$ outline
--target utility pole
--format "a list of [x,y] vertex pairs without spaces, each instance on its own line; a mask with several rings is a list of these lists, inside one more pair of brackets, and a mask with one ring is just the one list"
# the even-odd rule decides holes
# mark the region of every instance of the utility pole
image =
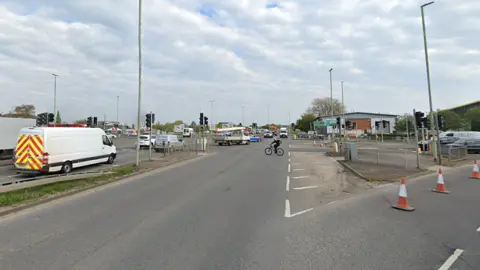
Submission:
[[[332,77],[332,73],[333,69],[332,67],[329,71],[330,81],[330,99],[331,105],[330,103],[331,109],[331,115],[332,121],[334,120],[334,116],[333,99],[333,92]],[[332,141],[334,141],[335,133],[332,125]]]
[[267,124],[269,130],[270,128],[270,104],[268,104],[267,109]]
[[211,125],[213,126],[212,131],[215,130],[216,126],[215,122],[213,120],[214,116],[213,118],[213,105],[215,101],[216,100],[212,100],[208,101],[210,102],[210,120],[212,124]]
[[[434,1],[432,1],[425,4],[421,5],[421,14],[424,44],[425,60],[427,77],[428,91],[430,111],[431,123],[435,126],[436,132],[438,134],[439,134],[439,130],[437,120],[434,116],[431,91],[431,86],[430,71],[428,51],[427,38],[425,22],[424,13],[424,8],[434,3]],[[441,155],[437,155],[437,143],[436,134],[434,137],[433,135],[432,147],[434,159],[435,162],[437,160],[437,156],[439,157]]]
[[408,145],[410,143],[409,132],[409,122],[408,115],[405,116],[406,122],[406,127],[407,137],[407,141]]
[[142,58],[141,47],[142,49],[141,42],[141,30],[142,8],[142,0],[138,0],[138,55],[138,101],[137,124],[137,134],[136,157],[136,165],[138,168],[140,161],[140,132],[141,112],[141,89],[142,67]]
[[[54,115],[54,127],[56,127],[57,118],[57,114],[56,97],[56,83],[58,75],[52,73],[52,74],[54,77],[54,113],[53,111]],[[47,121],[48,123],[48,120]]]
[[[154,123],[153,122],[152,111],[150,111],[150,120],[151,118],[150,127],[150,132],[149,141],[150,139],[149,146],[149,159],[151,162],[152,158],[152,141],[151,143],[152,139],[152,128]],[[165,152],[165,147],[164,150]]]
[[[344,125],[343,134],[343,139],[345,142],[346,130],[346,124],[344,112],[344,107],[345,109],[344,102],[344,83],[345,82],[341,81],[341,86],[342,102],[342,117]],[[340,125],[341,127],[341,122]]]

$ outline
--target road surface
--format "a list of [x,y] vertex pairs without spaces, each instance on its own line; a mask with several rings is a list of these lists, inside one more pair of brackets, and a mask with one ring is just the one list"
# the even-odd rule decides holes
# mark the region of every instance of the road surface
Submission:
[[306,155],[298,156],[288,150],[288,142],[282,145],[287,151],[283,157],[263,155],[266,142],[247,146],[224,147],[218,154],[158,172],[143,175],[133,179],[41,206],[0,219],[0,269],[283,269],[400,269],[439,269],[451,255],[452,269],[480,269],[480,243],[479,239],[480,213],[478,206],[480,190],[480,180],[469,179],[471,167],[445,170],[444,177],[451,194],[437,194],[430,191],[435,185],[436,177],[430,176],[407,183],[410,202],[417,209],[413,212],[403,212],[392,209],[391,204],[397,201],[398,185],[389,185],[371,189],[363,193],[329,200],[318,200],[325,195],[324,181],[333,184],[332,178],[340,179],[329,158],[317,156],[309,164],[317,164],[328,172],[312,180],[309,166],[304,166]]

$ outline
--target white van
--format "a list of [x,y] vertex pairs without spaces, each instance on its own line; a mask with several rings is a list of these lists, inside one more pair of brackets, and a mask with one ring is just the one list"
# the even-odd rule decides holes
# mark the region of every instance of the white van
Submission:
[[154,148],[156,152],[160,152],[160,150],[163,150],[169,148],[171,152],[172,151],[179,150],[183,149],[184,145],[182,136],[177,135],[158,135],[156,138]]
[[183,137],[192,137],[193,134],[194,136],[194,132],[193,128],[184,128],[183,133]]
[[454,142],[460,139],[480,139],[480,132],[470,131],[447,131],[439,134],[439,137],[440,143],[445,144],[449,144]]
[[101,163],[105,163],[109,164],[113,163],[116,157],[116,148],[103,130],[98,128],[81,128],[33,127],[31,128],[24,128],[20,130],[15,151],[14,164],[18,172],[29,173],[42,173],[57,172],[70,173],[72,169],[85,166]]

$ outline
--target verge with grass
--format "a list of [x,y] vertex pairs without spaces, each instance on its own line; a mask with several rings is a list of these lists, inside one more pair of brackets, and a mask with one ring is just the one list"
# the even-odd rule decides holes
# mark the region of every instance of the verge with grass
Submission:
[[52,196],[67,192],[86,188],[90,186],[94,186],[111,181],[123,176],[129,175],[137,171],[135,167],[130,165],[127,166],[115,168],[108,172],[102,175],[88,178],[69,181],[48,184],[2,193],[0,195],[0,208],[27,203]]

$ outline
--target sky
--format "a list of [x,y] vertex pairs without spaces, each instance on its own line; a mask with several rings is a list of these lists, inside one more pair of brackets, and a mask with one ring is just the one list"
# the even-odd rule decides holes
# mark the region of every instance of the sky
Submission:
[[[285,1],[243,0],[230,1],[210,0],[143,0],[141,31],[142,48],[141,117],[143,122],[146,112],[153,111],[160,122],[179,120],[198,122],[199,112],[203,111],[214,122],[268,122],[285,123],[294,122],[308,107],[312,99],[330,97],[329,71],[332,67],[333,97],[341,99],[341,81],[344,81],[344,101],[348,111],[376,112],[400,114],[429,108],[420,7],[427,1],[409,0],[307,0]],[[54,74],[58,74],[56,102],[64,120],[71,121],[92,116],[116,120],[118,95],[119,121],[136,124],[138,106],[138,0],[0,0],[0,112],[7,112],[17,104],[34,104],[39,112],[54,110]],[[439,0],[425,8],[425,14],[430,60],[433,109],[443,109],[480,99],[480,0]]]

